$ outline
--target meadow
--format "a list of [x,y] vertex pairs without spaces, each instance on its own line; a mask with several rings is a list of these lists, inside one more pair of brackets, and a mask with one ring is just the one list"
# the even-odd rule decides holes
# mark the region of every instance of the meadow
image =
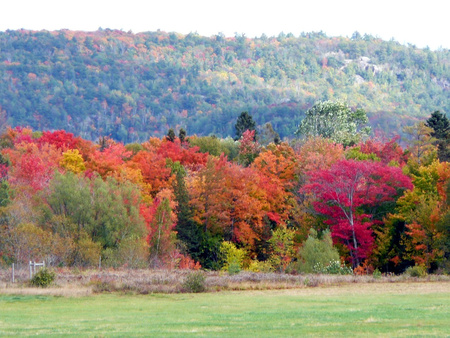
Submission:
[[49,289],[47,294],[27,293],[18,294],[11,289],[0,289],[0,336],[57,335],[113,336],[292,336],[306,335],[311,336],[402,336],[423,335],[446,336],[450,334],[450,285],[447,281],[425,282],[410,281],[393,283],[348,283],[340,285],[327,285],[278,290],[221,291],[196,294],[180,293],[151,293],[146,295],[120,292],[83,295],[74,293],[70,296],[54,296]]

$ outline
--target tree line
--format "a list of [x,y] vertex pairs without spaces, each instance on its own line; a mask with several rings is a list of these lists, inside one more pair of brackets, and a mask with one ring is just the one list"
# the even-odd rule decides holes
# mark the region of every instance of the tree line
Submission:
[[[0,161],[0,264],[20,263],[42,259],[54,266],[96,266],[100,258],[105,266],[193,268],[264,271],[309,272],[330,269],[336,264],[343,269],[370,270],[399,273],[412,266],[420,266],[429,271],[449,271],[450,221],[450,166],[448,161],[450,139],[449,122],[445,114],[435,111],[429,119],[405,130],[404,148],[399,143],[399,138],[368,137],[365,113],[351,109],[341,102],[317,102],[306,114],[305,122],[297,126],[299,138],[289,143],[281,141],[276,133],[258,134],[251,115],[244,111],[235,124],[236,139],[188,135],[184,129],[170,130],[164,138],[151,137],[146,142],[123,144],[105,136],[93,142],[64,131],[34,131],[29,128],[8,128],[0,137],[1,156]],[[331,119],[326,123],[322,118],[320,125],[313,123],[317,116]]]

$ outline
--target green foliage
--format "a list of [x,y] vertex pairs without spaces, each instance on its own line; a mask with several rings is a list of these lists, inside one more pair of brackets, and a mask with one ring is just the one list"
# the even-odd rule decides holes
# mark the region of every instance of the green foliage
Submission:
[[380,279],[382,276],[381,272],[379,272],[381,271],[377,269],[379,268],[375,269],[373,273],[373,277],[376,279]]
[[176,137],[174,130],[171,128],[170,128],[166,137],[170,142],[174,142],[174,141]]
[[50,228],[52,232],[63,238],[72,238],[76,246],[71,264],[80,265],[96,265],[102,250],[108,249],[113,250],[118,250],[121,242],[128,238],[142,238],[145,232],[144,223],[139,213],[140,192],[137,187],[129,182],[118,183],[114,178],[107,178],[105,182],[99,177],[91,179],[68,172],[64,174],[55,173],[47,191],[41,195],[47,203],[42,206],[43,216],[41,222]]
[[249,113],[245,111],[240,114],[235,125],[236,135],[236,140],[240,139],[245,131],[248,130],[252,131],[257,129],[256,128],[256,124],[252,117]]
[[133,154],[134,155],[135,155],[140,151],[144,149],[142,145],[139,143],[130,143],[125,145],[125,149],[132,152]]
[[180,128],[179,133],[179,138],[181,143],[182,141],[182,143],[186,141],[186,138],[187,134],[185,130],[186,129]]
[[331,261],[326,265],[321,264],[323,263],[318,263],[317,262],[313,269],[314,273],[331,274],[346,275],[353,274],[353,270],[351,268],[341,264],[342,263],[338,260],[333,260],[335,261]]
[[298,271],[306,273],[313,273],[315,268],[317,266],[325,267],[329,262],[339,261],[339,254],[337,250],[333,245],[330,232],[326,230],[323,234],[321,239],[317,238],[317,232],[313,229],[311,229],[308,237],[299,251]]
[[196,146],[200,148],[199,151],[203,153],[208,153],[215,156],[220,156],[222,153],[226,155],[230,161],[237,157],[239,152],[239,146],[238,142],[235,142],[230,136],[225,139],[221,139],[214,136],[205,136],[203,137],[190,137],[189,142],[191,146]]
[[104,250],[103,254],[104,258],[102,265],[116,268],[120,267],[135,268],[144,268],[148,267],[148,263],[149,249],[147,244],[144,239],[134,238],[126,238],[120,242],[116,249],[109,248]]
[[238,249],[234,243],[225,241],[221,243],[220,252],[223,258],[224,264],[222,269],[229,272],[230,275],[239,273],[242,270],[244,261],[247,255],[245,249]]
[[331,139],[335,142],[348,146],[356,144],[369,134],[371,129],[363,126],[369,122],[365,110],[359,109],[352,111],[348,105],[341,101],[319,101],[305,113],[305,117],[299,126],[296,134],[305,137],[313,137],[320,136]]
[[200,293],[206,291],[206,279],[202,271],[193,271],[188,274],[185,279],[182,285],[182,289],[187,292],[194,293]]
[[191,134],[233,136],[237,112],[249,110],[257,125],[261,126],[270,121],[282,138],[292,135],[304,112],[316,99],[331,100],[346,98],[352,107],[361,106],[370,114],[374,127],[388,131],[396,131],[399,125],[419,117],[425,118],[434,110],[450,111],[445,79],[449,78],[449,51],[445,49],[434,51],[373,38],[349,39],[345,37],[328,37],[322,33],[305,33],[297,37],[286,35],[250,39],[242,36],[231,39],[216,36],[204,37],[194,34],[183,35],[161,31],[136,34],[104,29],[92,32],[59,31],[55,32],[12,30],[0,33],[0,74],[3,80],[0,84],[0,118],[13,126],[28,125],[34,128],[64,129],[94,140],[103,134],[126,143],[146,140],[151,136],[165,137],[167,126],[184,126]]
[[34,275],[30,281],[31,286],[42,287],[44,288],[50,286],[54,281],[56,277],[56,273],[47,268],[42,268]]
[[416,266],[412,266],[406,269],[405,274],[406,274],[412,277],[419,277],[419,278],[428,276],[427,275],[427,271],[425,267],[420,265],[414,265]]
[[440,161],[450,161],[450,121],[447,116],[439,111],[436,111],[432,113],[430,118],[426,120],[426,125],[433,129],[431,136],[436,139],[436,142],[438,146],[438,157]]
[[272,237],[268,240],[272,253],[269,258],[269,261],[275,270],[284,272],[287,268],[292,260],[294,256],[294,242],[295,230],[281,227],[272,232]]
[[372,153],[368,154],[364,153],[363,154],[357,146],[346,151],[345,156],[346,159],[353,159],[361,161],[366,161],[368,160],[380,162],[380,158],[375,155],[377,154]]

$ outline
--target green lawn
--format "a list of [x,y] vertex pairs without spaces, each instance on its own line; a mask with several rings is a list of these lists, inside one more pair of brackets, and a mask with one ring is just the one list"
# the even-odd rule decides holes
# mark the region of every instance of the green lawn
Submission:
[[52,296],[0,295],[0,335],[78,335],[101,336],[184,336],[188,335],[225,336],[297,336],[301,335],[320,336],[400,336],[425,335],[450,336],[450,291],[444,284],[444,291],[434,292],[432,282],[429,291],[422,293],[415,291],[401,293],[401,286],[395,286],[399,291],[392,292],[391,285],[385,284],[386,292],[380,292],[378,288],[356,286],[354,292],[351,286],[346,286],[342,292],[337,288],[303,290],[226,292],[202,294],[181,294],[127,295],[107,294],[76,298],[56,297]]

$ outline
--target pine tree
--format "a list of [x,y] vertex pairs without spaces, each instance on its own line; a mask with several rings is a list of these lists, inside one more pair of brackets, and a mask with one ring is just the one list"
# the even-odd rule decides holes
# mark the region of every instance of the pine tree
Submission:
[[[235,127],[236,133],[236,140],[240,139],[245,131],[248,130],[252,131],[256,130],[256,126],[255,122],[252,117],[247,111],[241,113],[237,120]],[[255,135],[256,137],[256,132]]]
[[450,122],[446,115],[438,111],[434,111],[431,116],[426,122],[427,126],[433,129],[431,136],[436,138],[438,147],[438,157],[440,161],[450,161]]

